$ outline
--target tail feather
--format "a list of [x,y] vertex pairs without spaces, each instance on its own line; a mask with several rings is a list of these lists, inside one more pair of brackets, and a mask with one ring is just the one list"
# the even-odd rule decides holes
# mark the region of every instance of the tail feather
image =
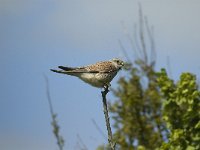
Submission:
[[77,74],[70,71],[61,70],[49,69],[53,72],[64,74],[71,75],[75,75]]
[[58,73],[66,74],[76,76],[78,76],[80,72],[81,73],[89,72],[84,68],[76,68],[70,67],[58,66],[59,69],[63,69],[62,70],[50,69],[52,71]]
[[65,73],[65,72],[61,70],[49,69],[52,71],[58,73]]

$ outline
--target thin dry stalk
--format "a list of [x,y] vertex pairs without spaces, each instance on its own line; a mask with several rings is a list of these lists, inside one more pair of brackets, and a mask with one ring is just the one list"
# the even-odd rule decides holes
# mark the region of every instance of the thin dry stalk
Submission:
[[50,111],[51,116],[52,120],[51,124],[53,128],[53,133],[57,141],[57,144],[59,148],[59,150],[63,150],[64,144],[64,140],[62,136],[61,136],[59,132],[60,130],[60,126],[59,128],[58,122],[56,116],[57,118],[57,114],[54,113],[53,108],[53,107],[50,94],[49,89],[49,82],[47,77],[45,76],[44,76],[46,83],[46,93],[49,105]]
[[116,143],[113,141],[112,132],[110,124],[110,121],[108,112],[107,103],[106,96],[109,91],[108,86],[105,86],[104,91],[101,92],[102,94],[103,107],[104,111],[105,118],[106,124],[108,135],[108,140],[111,150],[115,150]]

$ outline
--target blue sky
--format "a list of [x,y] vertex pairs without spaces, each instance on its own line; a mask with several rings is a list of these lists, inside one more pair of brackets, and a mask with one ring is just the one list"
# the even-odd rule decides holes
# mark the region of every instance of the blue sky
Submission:
[[[83,0],[28,0],[0,0],[0,69],[1,67],[0,79],[0,149],[7,150],[41,150],[45,149],[52,150],[58,149],[56,143],[52,134],[51,121],[45,90],[44,74],[49,77],[51,97],[53,101],[54,109],[58,114],[58,118],[61,128],[61,132],[65,139],[65,149],[78,149],[77,144],[78,140],[77,135],[79,135],[89,150],[93,150],[99,145],[108,142],[100,134],[93,124],[91,119],[95,119],[100,128],[106,133],[100,90],[89,86],[75,78],[57,74],[50,72],[49,69],[59,65],[78,66],[89,64],[97,61],[110,59],[114,57],[124,58],[118,42],[119,38],[124,44],[124,46],[132,57],[131,47],[124,33],[123,24],[131,35],[134,31],[134,23],[138,23],[138,2],[141,2],[143,9],[143,13],[148,16],[149,22],[154,26],[157,55],[157,70],[167,66],[167,57],[170,58],[172,77],[176,80],[180,74],[187,71],[199,75],[200,37],[200,22],[199,18],[200,8],[200,1],[196,0],[168,0],[164,1],[156,0]],[[124,73],[122,71],[113,82],[113,87],[116,87],[117,78]],[[112,101],[115,99],[110,92],[107,98]]]

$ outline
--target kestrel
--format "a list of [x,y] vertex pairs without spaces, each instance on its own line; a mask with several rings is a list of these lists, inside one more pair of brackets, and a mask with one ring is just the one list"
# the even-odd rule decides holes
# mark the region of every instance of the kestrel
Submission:
[[62,70],[58,70],[52,69],[50,70],[57,73],[65,74],[78,77],[79,78],[85,82],[95,87],[101,88],[105,87],[110,86],[110,83],[114,77],[115,77],[119,70],[124,66],[124,62],[121,60],[116,58],[108,61],[104,61],[98,62],[97,63],[81,67],[71,67],[57,66]]

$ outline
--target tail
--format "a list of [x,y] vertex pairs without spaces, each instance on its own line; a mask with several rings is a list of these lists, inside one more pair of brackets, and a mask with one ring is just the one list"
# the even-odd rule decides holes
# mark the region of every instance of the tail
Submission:
[[66,74],[66,72],[62,70],[61,70],[49,69],[52,71],[58,73]]
[[86,72],[88,71],[83,68],[77,68],[69,67],[59,66],[57,67],[63,70],[59,70],[51,69],[50,70],[57,73],[68,74],[66,75],[78,76],[80,72],[81,73]]
[[61,74],[74,75],[73,70],[75,70],[75,68],[67,67],[59,66],[57,67],[63,70],[50,69],[52,72],[61,73]]

